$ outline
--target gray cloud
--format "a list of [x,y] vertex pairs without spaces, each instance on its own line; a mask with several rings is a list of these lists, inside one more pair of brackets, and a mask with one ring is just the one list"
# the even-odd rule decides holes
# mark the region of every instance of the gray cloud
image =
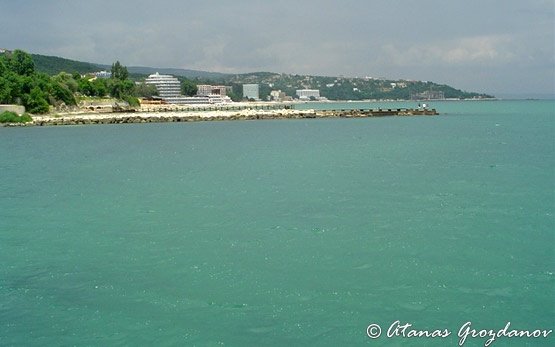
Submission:
[[0,0],[0,46],[7,48],[20,48],[36,53],[58,55],[79,60],[108,63],[118,60],[127,65],[140,65],[187,68],[226,72],[268,71],[326,75],[366,76],[430,80],[464,89],[496,93],[555,93],[554,4],[552,0],[523,1],[511,0],[504,1],[476,0],[451,2],[430,0],[380,0],[376,1],[354,0],[293,1],[287,0],[276,2],[248,0],[238,2],[161,0],[157,2],[121,0],[116,2],[100,0],[80,1],[20,1]]

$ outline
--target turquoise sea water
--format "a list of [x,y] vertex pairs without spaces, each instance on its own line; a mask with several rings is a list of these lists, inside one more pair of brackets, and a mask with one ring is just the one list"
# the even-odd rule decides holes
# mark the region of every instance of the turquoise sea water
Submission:
[[[371,119],[320,119],[13,128],[0,129],[0,345],[29,346],[79,345],[304,346],[457,346],[459,328],[469,320],[475,329],[502,329],[509,321],[513,330],[555,329],[555,101],[485,101],[481,102],[437,102],[430,104],[443,114],[438,117],[390,117]],[[444,339],[385,337],[387,328],[397,319],[420,330],[448,329],[452,334]],[[554,346],[553,333],[546,339],[499,338],[492,346]],[[382,326],[382,337],[370,340],[365,331],[371,322]],[[486,338],[468,338],[464,346],[483,346]],[[399,104],[383,103],[366,107],[395,107]]]

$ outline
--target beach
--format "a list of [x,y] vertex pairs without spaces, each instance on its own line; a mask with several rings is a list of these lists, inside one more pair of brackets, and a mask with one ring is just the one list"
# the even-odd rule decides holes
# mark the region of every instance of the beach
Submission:
[[180,122],[236,120],[285,119],[320,118],[327,118],[346,117],[350,118],[394,116],[439,115],[435,109],[391,108],[330,109],[322,109],[318,110],[308,109],[278,108],[273,104],[259,104],[252,107],[237,105],[215,106],[209,105],[192,108],[174,107],[170,106],[154,108],[142,108],[135,112],[89,112],[83,111],[33,116],[33,121],[28,123],[8,124],[6,126],[32,126],[65,125],[108,124],[139,123]]

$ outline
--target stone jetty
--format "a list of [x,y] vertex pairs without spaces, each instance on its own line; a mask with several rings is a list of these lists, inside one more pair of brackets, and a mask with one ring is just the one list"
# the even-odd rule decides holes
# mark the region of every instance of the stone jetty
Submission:
[[6,124],[6,126],[43,126],[66,125],[113,124],[138,123],[181,122],[216,121],[249,120],[278,119],[301,119],[324,118],[358,118],[392,116],[418,116],[439,115],[435,109],[409,109],[405,108],[395,109],[353,109],[331,110],[298,110],[289,108],[285,109],[266,109],[256,108],[254,109],[243,109],[239,110],[221,109],[205,111],[189,110],[174,110],[170,109],[151,111],[104,113],[90,113],[59,115],[33,116],[33,122],[21,124]]

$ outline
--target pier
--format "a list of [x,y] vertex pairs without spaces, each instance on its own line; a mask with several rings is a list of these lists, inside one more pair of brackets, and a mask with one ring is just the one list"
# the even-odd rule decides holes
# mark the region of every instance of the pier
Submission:
[[324,117],[372,117],[395,116],[405,116],[428,115],[440,115],[435,109],[420,108],[416,109],[405,108],[389,109],[383,109],[379,108],[377,109],[352,109],[330,110],[314,111]]
[[299,110],[294,108],[294,104],[286,103],[262,103],[258,104],[242,104],[220,105],[153,105],[143,106],[135,112],[143,113],[174,112],[197,112],[228,111],[260,110],[262,111],[273,110],[277,111],[282,110],[311,111],[323,117],[362,117],[385,116],[423,115],[439,115],[435,109],[422,108],[412,109],[408,108],[384,109],[380,108],[374,109],[343,109],[321,110]]
[[136,111],[139,112],[197,112],[222,111],[260,110],[288,110],[293,109],[293,105],[288,103],[254,103],[252,104],[239,103],[235,104],[208,105],[204,104],[194,105],[168,105],[164,104],[156,105],[143,105]]

